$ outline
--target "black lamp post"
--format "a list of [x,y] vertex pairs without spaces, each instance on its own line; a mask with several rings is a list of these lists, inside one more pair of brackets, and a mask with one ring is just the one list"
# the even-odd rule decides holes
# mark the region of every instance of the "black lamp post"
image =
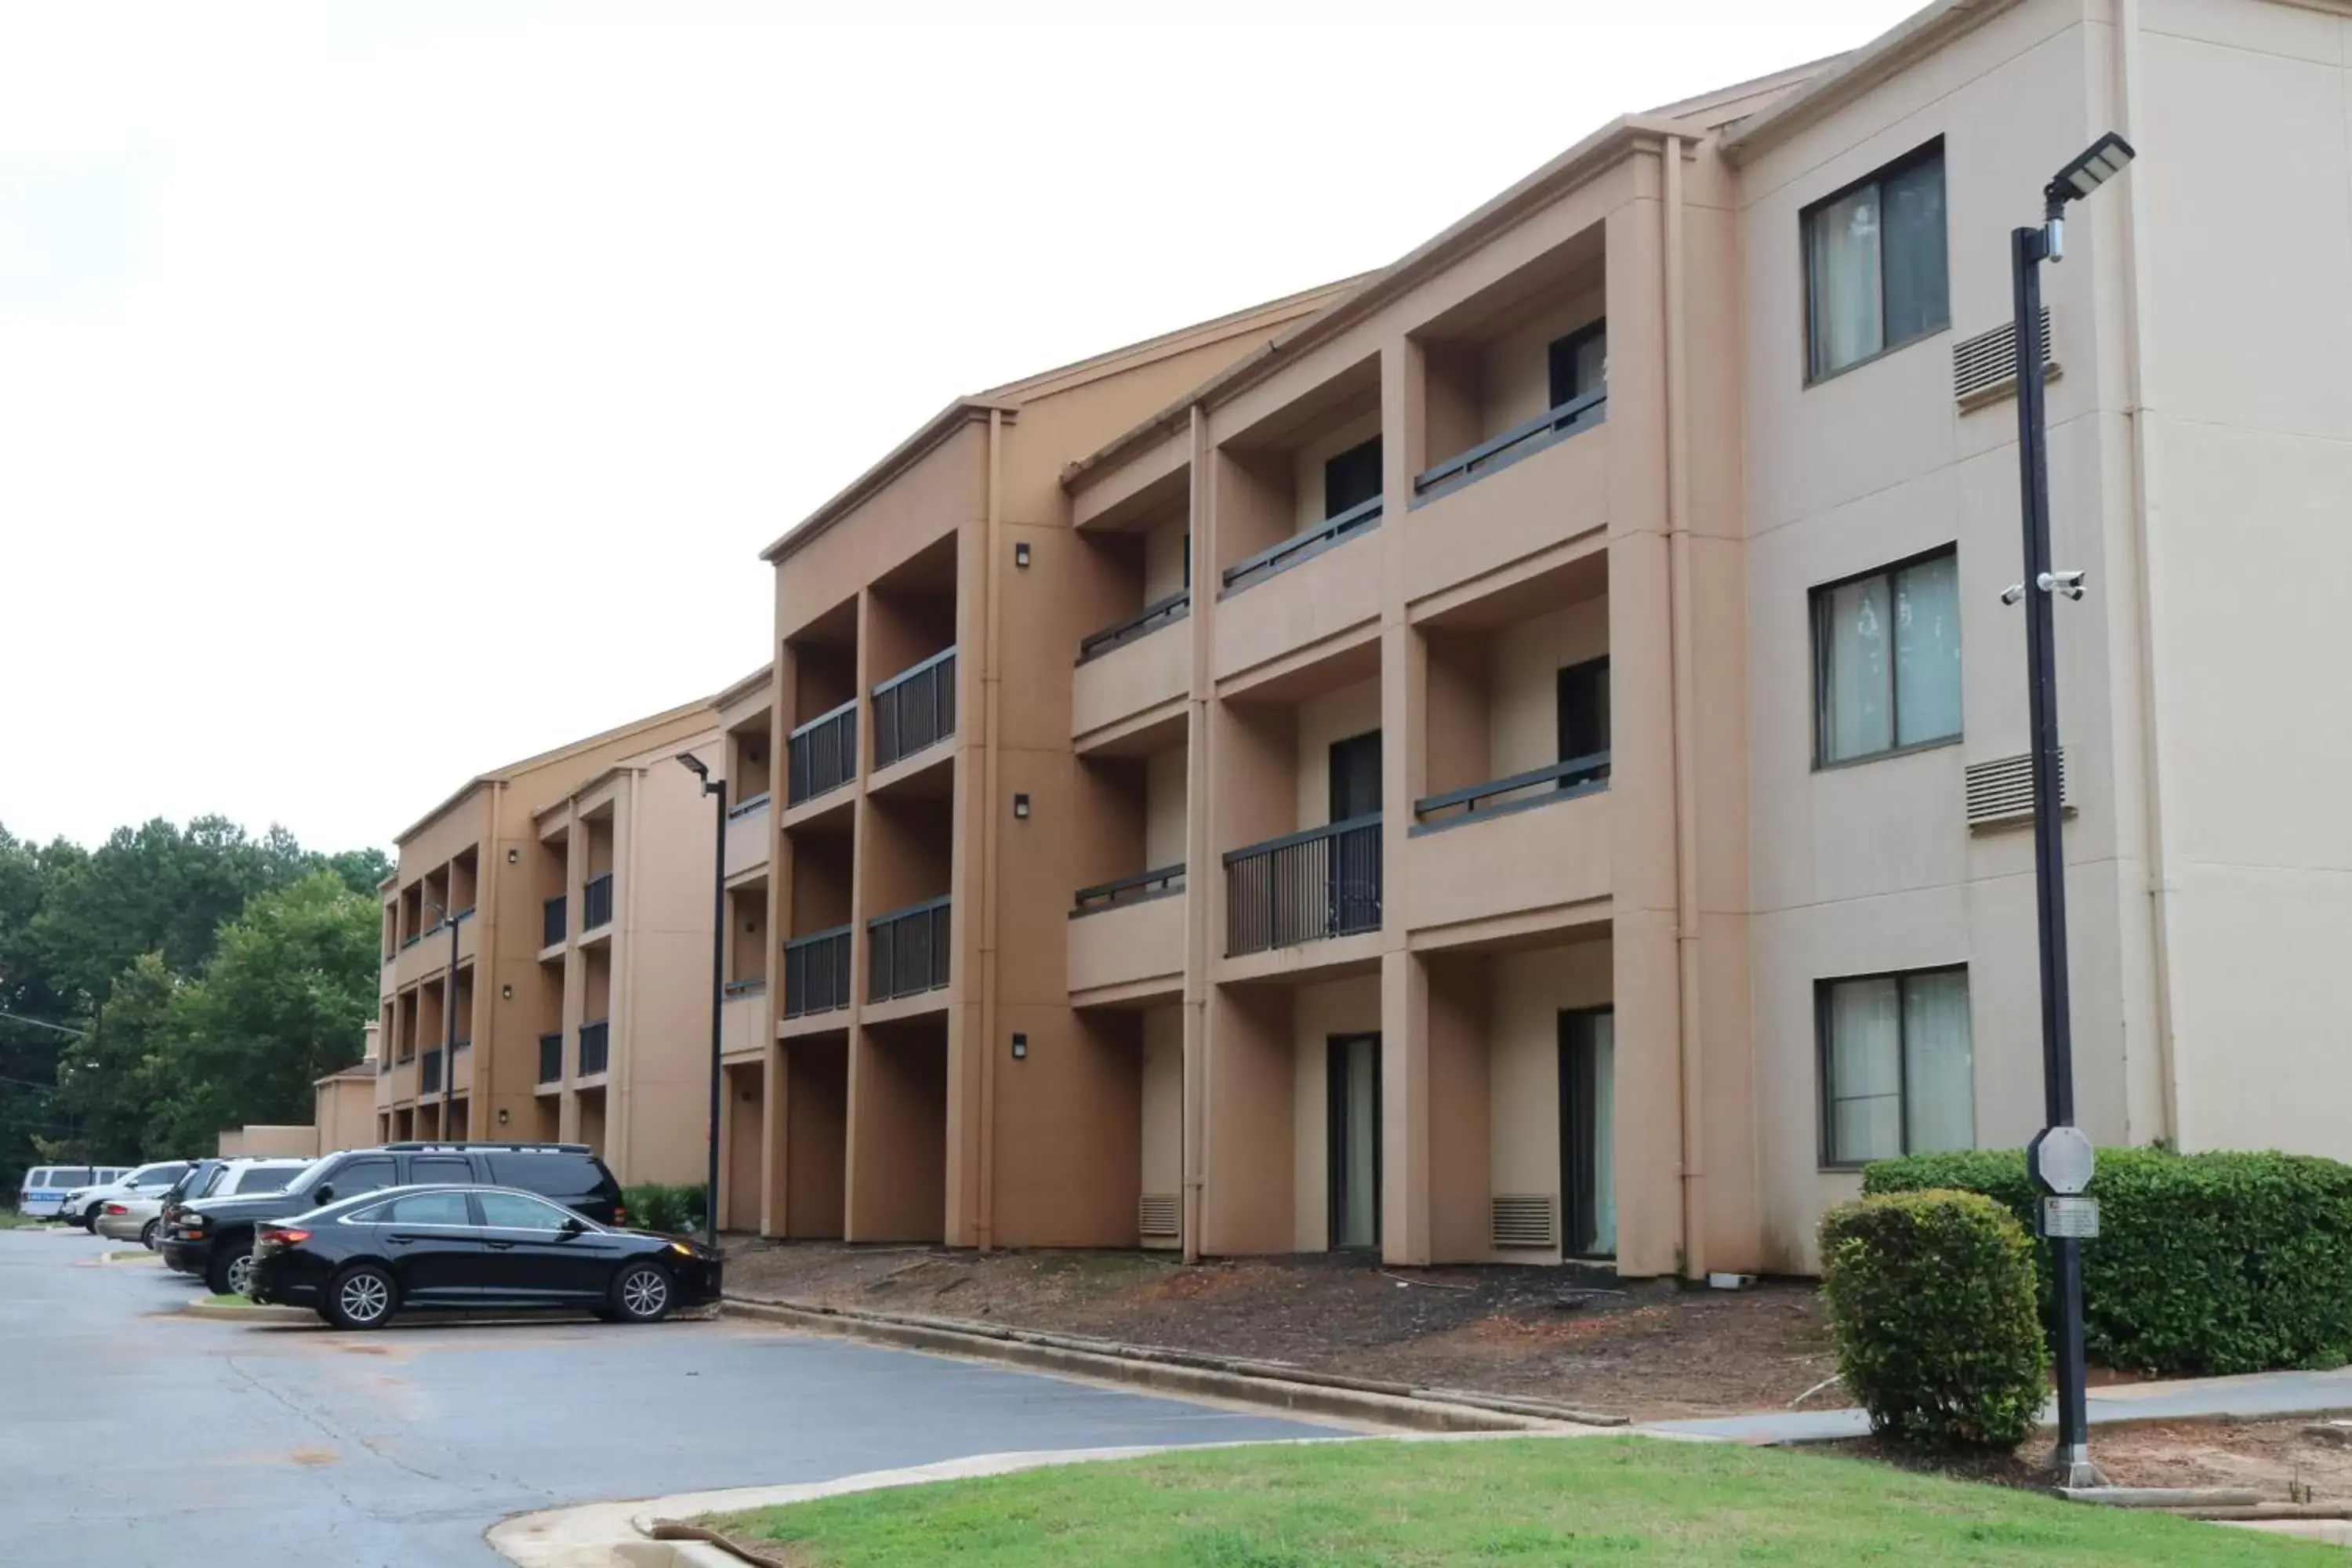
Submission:
[[2078,1198],[2090,1178],[2089,1142],[2075,1130],[2061,818],[2060,750],[2054,666],[2053,596],[2083,597],[2083,572],[2052,569],[2039,265],[2063,259],[2064,207],[2096,189],[2132,160],[2135,151],[2121,136],[2109,132],[2058,172],[2045,188],[2043,225],[2011,231],[2016,371],[2025,581],[2003,592],[2004,603],[2026,603],[2036,886],[2046,1124],[2029,1150],[2029,1164],[2044,1198],[2042,1228],[2050,1242],[2060,1314],[2056,1349],[2059,1427],[2055,1459],[2061,1486],[2095,1485],[2101,1479],[2088,1455],[2080,1237],[2095,1232],[2095,1211]]
[[706,1243],[715,1248],[718,1244],[716,1215],[719,1199],[719,1144],[722,1101],[722,1009],[724,988],[724,953],[727,928],[725,907],[725,845],[727,816],[726,782],[711,776],[706,764],[690,752],[677,753],[675,759],[701,781],[703,793],[715,798],[713,889],[713,941],[711,964],[708,1149],[704,1231]]

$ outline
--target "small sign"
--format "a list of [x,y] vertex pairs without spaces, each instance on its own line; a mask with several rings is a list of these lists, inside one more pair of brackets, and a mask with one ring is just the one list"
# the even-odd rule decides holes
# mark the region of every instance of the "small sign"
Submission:
[[2029,1172],[2046,1193],[2070,1195],[2084,1193],[2095,1172],[2095,1150],[2089,1138],[2078,1128],[2063,1125],[2043,1129],[2030,1143],[2027,1151]]
[[2099,1235],[2099,1208],[2097,1199],[2069,1195],[2049,1195],[2042,1199],[2041,1234],[2047,1238],[2096,1238]]

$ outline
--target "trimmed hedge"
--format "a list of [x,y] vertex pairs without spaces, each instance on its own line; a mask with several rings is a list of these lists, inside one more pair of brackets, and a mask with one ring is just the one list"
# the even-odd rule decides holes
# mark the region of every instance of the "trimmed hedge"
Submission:
[[[2102,1235],[2083,1243],[2086,1352],[2095,1362],[2118,1368],[2192,1376],[2342,1364],[2352,1353],[2352,1166],[2315,1157],[2270,1152],[2176,1153],[2162,1148],[2102,1149],[2089,1194],[2100,1201]],[[1950,1187],[1981,1194],[2002,1205],[2031,1230],[2038,1201],[2021,1151],[1981,1151],[1902,1158],[1872,1164],[1864,1173],[1866,1195]],[[2032,1242],[2044,1323],[2053,1321],[2047,1242]]]
[[625,1188],[624,1202],[631,1228],[680,1235],[699,1228],[703,1222],[706,1189],[702,1184],[644,1184]]
[[1869,1414],[1874,1430],[1926,1446],[2014,1448],[2032,1427],[2046,1400],[2049,1347],[2037,1313],[2032,1238],[2001,1205],[1979,1194],[1956,1191],[1921,1191],[1871,1197],[1833,1210],[1822,1220],[1823,1292],[1844,1385]]

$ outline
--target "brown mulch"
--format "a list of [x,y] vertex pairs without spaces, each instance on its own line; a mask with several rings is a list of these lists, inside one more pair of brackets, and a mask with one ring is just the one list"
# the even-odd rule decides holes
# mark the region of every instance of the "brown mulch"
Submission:
[[[1389,1270],[1360,1258],[1316,1255],[1183,1265],[1166,1257],[1130,1252],[997,1252],[730,1240],[726,1272],[729,1294],[960,1318],[1260,1360],[1415,1384],[1530,1396],[1644,1421],[1780,1407],[1832,1374],[1834,1362],[1816,1291],[1809,1281],[1769,1281],[1739,1293],[1683,1288],[1671,1281],[1626,1282],[1573,1268],[1473,1267]],[[1807,1409],[1850,1404],[1833,1385],[1807,1400]]]
[[[2093,1427],[2090,1445],[2093,1459],[2113,1485],[2146,1488],[2253,1488],[2271,1502],[2352,1500],[2352,1447],[2310,1436],[2315,1418],[2298,1416],[2255,1422],[2200,1421]],[[1806,1446],[1809,1452],[1839,1454],[1960,1479],[2040,1489],[2052,1482],[2045,1432],[2031,1438],[2016,1454],[1926,1454],[1873,1438]]]

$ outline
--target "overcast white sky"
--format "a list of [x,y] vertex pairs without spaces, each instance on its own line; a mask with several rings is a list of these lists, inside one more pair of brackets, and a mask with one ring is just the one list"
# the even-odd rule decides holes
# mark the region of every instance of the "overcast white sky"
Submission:
[[952,396],[1388,261],[1610,118],[1858,45],[1915,9],[1915,0],[1336,4],[793,5],[558,3],[94,5],[0,0],[0,823],[20,836],[97,840],[120,823],[215,811],[330,848],[382,843],[474,772],[721,687],[765,658],[772,579],[755,552]]

